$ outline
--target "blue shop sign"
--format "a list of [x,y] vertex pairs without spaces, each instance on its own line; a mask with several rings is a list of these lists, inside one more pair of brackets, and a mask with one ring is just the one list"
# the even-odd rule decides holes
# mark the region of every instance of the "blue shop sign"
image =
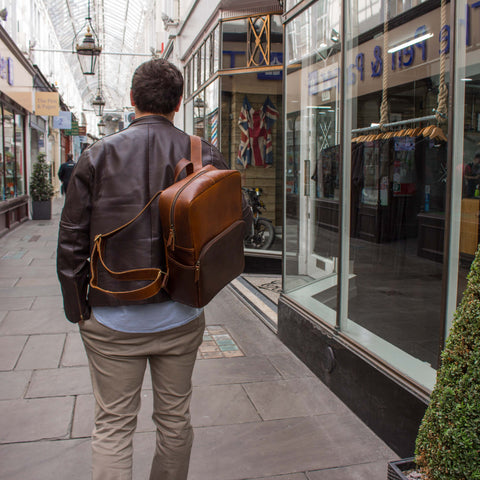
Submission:
[[14,68],[13,59],[10,57],[5,58],[0,55],[0,78],[7,81],[9,85],[14,86]]
[[[283,77],[283,70],[278,70],[277,71],[263,72],[259,72],[256,77],[260,80],[281,80]],[[270,57],[270,66],[279,65],[283,65],[283,52],[271,52]]]
[[[353,63],[347,67],[347,81],[349,85],[354,85],[359,81],[363,82],[367,76],[371,78],[377,78],[383,75],[384,68],[388,68],[393,72],[407,68],[417,63],[427,61],[427,41],[425,37],[428,32],[426,25],[422,25],[415,30],[412,44],[401,49],[390,53],[388,63],[384,66],[383,49],[379,44],[373,48],[373,60],[368,62],[364,52],[359,52],[356,56]],[[309,95],[315,95],[334,86],[337,82],[329,71],[323,69],[309,73]],[[466,6],[464,19],[460,19],[459,23],[465,26],[465,43],[467,47],[473,45],[472,38],[471,22],[472,11],[480,8],[480,0]],[[450,25],[442,25],[437,37],[439,54],[448,54],[450,50]],[[420,40],[415,42],[416,37]]]

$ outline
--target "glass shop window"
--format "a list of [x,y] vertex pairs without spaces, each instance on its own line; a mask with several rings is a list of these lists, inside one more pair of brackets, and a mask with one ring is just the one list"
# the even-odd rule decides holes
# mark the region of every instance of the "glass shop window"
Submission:
[[[5,200],[5,178],[4,176],[5,170],[4,147],[3,149],[4,143],[3,136],[0,130],[0,200]],[[3,109],[0,105],[0,118],[1,122],[0,125],[3,124]]]
[[221,29],[220,25],[217,25],[213,33],[212,42],[213,69],[213,73],[217,72],[220,68],[220,29]]
[[[384,1],[370,6],[370,15],[353,19],[346,31],[345,46],[347,70],[342,72],[340,24],[341,1],[312,4],[286,24],[285,134],[286,148],[285,194],[287,207],[285,214],[284,293],[324,322],[337,327],[352,339],[426,388],[433,387],[443,334],[442,293],[447,171],[447,124],[438,121],[431,111],[441,107],[439,91],[446,86],[440,71],[440,3],[420,19],[404,16],[407,6],[400,11],[392,10]],[[343,251],[348,251],[348,263],[340,257],[339,212],[349,202],[349,230],[343,233]],[[344,109],[347,124],[351,126],[341,159],[339,109]],[[347,265],[348,291],[339,290],[338,264]],[[363,12],[364,4],[359,0],[349,0],[348,11]],[[346,101],[340,98],[339,85],[346,80]],[[413,45],[397,50],[393,48],[411,37]],[[472,182],[468,196],[464,199],[475,199],[476,183]],[[383,24],[383,8],[388,8],[388,25]],[[341,318],[337,311],[337,302],[345,307]],[[341,179],[341,171],[350,172],[350,179]],[[475,118],[476,107],[472,105],[469,118]],[[382,58],[385,50],[390,51],[385,65]],[[423,34],[432,34],[415,42]],[[387,35],[379,34],[389,27]]]
[[218,148],[219,146],[218,137],[219,115],[219,80],[217,79],[205,88],[205,139]]
[[[418,20],[405,21],[399,28],[394,21],[389,23],[387,32],[374,38],[364,38],[360,44],[350,43],[347,55],[355,66],[347,95],[351,96],[349,119],[352,125],[351,144],[350,212],[348,318],[341,329],[354,339],[365,342],[367,338],[372,350],[419,384],[429,388],[433,386],[441,348],[444,323],[442,315],[443,248],[444,242],[447,169],[447,123],[439,123],[432,111],[441,108],[439,93],[444,81],[434,70],[425,70],[425,62],[440,67],[438,36],[441,29],[439,9],[434,11],[419,24]],[[409,38],[414,39],[421,34],[431,34],[429,38],[399,51],[392,47]],[[389,3],[389,15],[400,23],[403,19],[403,10],[398,11]],[[386,50],[392,50],[385,65],[374,62]],[[357,8],[357,0],[351,0],[350,8]]]
[[283,226],[282,207],[283,154],[282,149],[283,124],[282,105],[282,71],[231,75],[221,77],[221,143],[220,148],[230,168],[239,170],[242,177],[242,186],[246,189],[245,194],[256,207],[257,215],[265,219],[259,226],[259,230],[249,238],[246,245],[247,249],[281,252]]
[[[326,322],[334,325],[336,320],[338,247],[339,198],[340,186],[340,155],[338,114],[339,104],[338,88],[339,76],[338,45],[327,34],[327,29],[339,21],[335,17],[335,4],[323,5],[322,22],[318,22],[320,8],[317,4],[310,7],[286,25],[286,120],[285,127],[286,149],[286,214],[284,225],[286,239],[284,257],[284,289],[288,296],[312,311]],[[321,52],[313,46],[321,39]]]
[[22,115],[16,114],[15,117],[15,158],[15,191],[16,195],[14,196],[19,196],[25,194],[25,183],[24,160],[24,125],[23,121],[24,117]]
[[5,166],[5,175],[4,198],[7,199],[15,197],[17,172],[17,167],[15,157],[15,118],[13,113],[5,108],[4,109],[3,122],[4,128],[4,144]]
[[280,17],[277,15],[261,15],[259,16],[251,17],[222,22],[223,49],[222,56],[222,69],[228,69],[258,67],[267,67],[273,65],[279,65],[283,64],[283,29]]

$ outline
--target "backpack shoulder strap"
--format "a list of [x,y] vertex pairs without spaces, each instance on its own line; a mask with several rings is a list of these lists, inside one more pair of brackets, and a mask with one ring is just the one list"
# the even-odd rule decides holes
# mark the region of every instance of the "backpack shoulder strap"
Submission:
[[[120,299],[134,301],[142,300],[153,296],[159,292],[165,285],[168,277],[167,273],[158,268],[150,268],[136,269],[117,272],[110,269],[106,264],[103,257],[106,246],[107,239],[112,237],[136,221],[163,191],[158,191],[138,214],[128,222],[112,231],[104,234],[100,234],[95,237],[90,260],[90,287],[94,289],[114,296]],[[151,282],[147,285],[138,289],[124,291],[112,291],[101,288],[98,284],[98,260],[102,265],[110,276],[121,281],[131,281],[135,280]]]
[[178,177],[185,168],[187,169],[187,175],[199,170],[202,168],[202,143],[200,137],[191,135],[190,138],[190,160],[183,158],[178,162],[175,168],[174,178],[174,182],[178,181]]
[[194,171],[200,170],[202,167],[202,145],[201,138],[197,136],[190,136],[191,144],[191,161],[194,167]]

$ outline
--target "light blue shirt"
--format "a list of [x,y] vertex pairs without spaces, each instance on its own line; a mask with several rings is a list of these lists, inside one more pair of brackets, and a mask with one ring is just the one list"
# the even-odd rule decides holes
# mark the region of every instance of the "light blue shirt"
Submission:
[[130,333],[151,333],[169,330],[183,325],[197,318],[202,312],[203,308],[196,308],[176,302],[170,300],[165,302],[149,304],[120,306],[113,307],[107,306],[98,307],[93,307],[93,313],[95,317],[100,323],[109,328],[118,331]]

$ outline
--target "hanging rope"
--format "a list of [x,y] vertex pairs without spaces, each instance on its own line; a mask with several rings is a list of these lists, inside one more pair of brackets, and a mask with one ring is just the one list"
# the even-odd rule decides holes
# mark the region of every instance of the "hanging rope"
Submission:
[[380,119],[379,124],[382,131],[386,129],[382,126],[388,123],[388,97],[387,93],[388,85],[388,52],[387,54],[388,46],[388,10],[385,6],[384,32],[383,43],[383,59],[382,82],[382,98],[380,112]]
[[[448,90],[445,79],[446,69],[446,60],[447,54],[446,50],[447,46],[447,37],[443,34],[440,44],[440,67],[439,90],[437,100],[437,108],[435,112],[436,119],[439,124],[447,122],[448,104]],[[447,24],[447,0],[441,0],[441,28],[443,29]]]

